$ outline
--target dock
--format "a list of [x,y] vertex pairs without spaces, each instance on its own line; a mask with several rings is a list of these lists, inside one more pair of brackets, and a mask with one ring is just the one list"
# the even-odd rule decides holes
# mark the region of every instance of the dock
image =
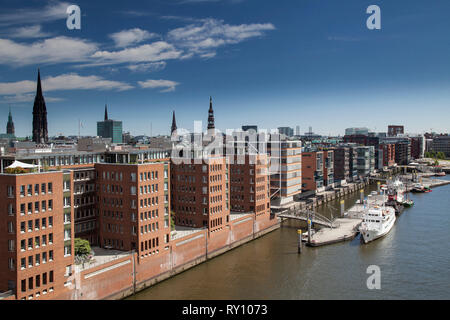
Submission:
[[362,219],[339,218],[333,221],[339,225],[337,228],[323,228],[311,235],[311,242],[306,244],[307,245],[312,247],[316,247],[335,243],[352,240],[356,237],[359,232],[358,228],[362,221]]

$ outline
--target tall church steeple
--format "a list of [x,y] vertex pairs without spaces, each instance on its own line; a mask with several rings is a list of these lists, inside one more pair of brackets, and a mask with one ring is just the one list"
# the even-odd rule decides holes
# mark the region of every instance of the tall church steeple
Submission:
[[171,130],[171,134],[173,134],[177,129],[176,121],[175,116],[175,111],[173,111],[173,116]]
[[105,103],[105,112],[104,119],[105,121],[109,119],[108,118],[107,106]]
[[9,107],[9,113],[8,117],[7,128],[6,133],[12,135],[16,134],[15,133],[14,123],[13,123],[11,111],[11,107]]
[[40,75],[40,70],[38,69],[37,89],[33,109],[33,141],[38,144],[47,143],[48,141],[47,116],[47,113],[45,101],[43,96]]
[[208,130],[211,129],[215,129],[214,118],[214,113],[212,103],[212,97],[210,97],[210,105],[208,113]]

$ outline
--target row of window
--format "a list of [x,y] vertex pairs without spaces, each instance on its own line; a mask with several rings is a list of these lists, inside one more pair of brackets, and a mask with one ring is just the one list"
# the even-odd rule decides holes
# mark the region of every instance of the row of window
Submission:
[[[157,236],[156,238],[150,239],[146,241],[141,242],[141,251],[151,250],[154,248],[159,246],[159,239]],[[166,236],[167,238],[167,235]]]
[[87,209],[77,209],[76,212],[76,219],[91,217],[95,216],[96,212],[95,209],[91,208]]
[[[46,246],[47,244],[47,240],[48,238],[48,243],[49,245],[53,244],[53,233],[49,233],[48,235],[37,236],[33,238],[24,239],[20,240],[21,246],[21,251],[30,250],[34,248],[38,248],[41,246]],[[9,246],[10,251],[14,251],[14,243],[12,242]],[[15,241],[13,240],[9,240],[9,242],[11,241]]]
[[[141,172],[140,175],[140,182],[149,180],[153,180],[158,179],[158,171],[153,171],[149,172]],[[165,172],[167,172],[166,170]],[[165,177],[167,177],[166,175]]]
[[23,203],[20,204],[20,213],[21,215],[25,215],[25,213],[29,214],[33,214],[33,207],[34,207],[34,213],[44,212],[48,211],[47,210],[51,211],[53,208],[53,199],[49,199],[51,200],[35,201],[33,206],[33,202],[28,202],[27,204]]
[[89,222],[80,223],[76,224],[75,227],[75,232],[77,233],[89,231],[94,230],[96,227],[96,222],[94,221],[87,221]]
[[103,179],[104,180],[108,180],[123,181],[123,173],[121,172],[109,172],[103,171],[102,175]]
[[23,270],[27,268],[31,268],[34,266],[38,266],[42,263],[45,264],[45,263],[53,261],[54,257],[53,250],[50,250],[50,251],[28,256],[28,258],[23,257],[22,259],[21,257],[21,270]]
[[[41,228],[44,229],[48,227],[51,228],[53,225],[53,216],[49,216],[48,218],[45,217],[41,219],[35,219],[34,222],[34,230],[37,231],[41,229]],[[28,232],[32,232],[33,230],[33,220],[28,220],[27,222],[23,221],[20,224],[20,232],[23,233]]]
[[140,199],[140,208],[142,208],[144,207],[158,205],[158,198],[160,197],[154,197],[150,198]]
[[95,172],[93,171],[79,171],[74,173],[74,179],[75,181],[79,180],[94,179],[95,177]]
[[142,212],[140,214],[140,220],[143,221],[149,220],[155,218],[159,218],[158,209],[155,210]]
[[140,193],[141,195],[144,194],[158,192],[158,184],[154,184],[150,185],[140,186]]
[[[34,288],[38,288],[42,285],[47,285],[47,281],[49,283],[53,283],[54,279],[54,273],[52,269],[51,271],[43,273],[42,275],[37,275],[34,277],[29,277],[27,281],[27,279],[22,279],[21,282],[21,292],[25,292],[28,290],[33,290]],[[28,289],[27,287],[27,283],[28,281]],[[42,284],[41,282],[42,279]]]
[[141,235],[144,234],[151,232],[154,232],[159,230],[159,223],[157,222],[155,223],[154,223],[143,226],[140,227]]
[[[53,189],[53,186],[51,182],[47,183],[37,184],[34,185],[34,195],[45,194],[47,193],[45,192],[52,193]],[[32,197],[33,193],[33,186],[32,184],[28,184],[26,189],[25,185],[21,185],[20,188],[20,196],[23,197],[25,196],[25,192],[27,189],[27,195]]]

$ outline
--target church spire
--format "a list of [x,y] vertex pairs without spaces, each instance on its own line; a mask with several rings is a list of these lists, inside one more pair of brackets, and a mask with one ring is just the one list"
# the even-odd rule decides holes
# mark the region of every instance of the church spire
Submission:
[[15,133],[14,124],[12,118],[11,110],[11,106],[9,106],[9,113],[8,117],[7,128],[6,133],[12,135],[16,134]]
[[40,70],[38,67],[38,72],[37,87],[36,96],[43,96],[42,91],[41,81],[40,74]]
[[208,113],[208,129],[215,129],[215,126],[214,121],[215,123],[214,117],[214,113],[212,103],[212,98],[210,95],[210,105]]
[[48,139],[47,118],[47,113],[45,101],[43,96],[42,89],[40,74],[40,69],[38,69],[38,74],[36,95],[33,108],[33,141],[38,144],[47,143]]
[[105,112],[104,119],[105,121],[109,119],[108,118],[107,106],[105,103]]
[[173,116],[171,130],[171,134],[173,134],[177,129],[175,114],[175,111],[173,111]]

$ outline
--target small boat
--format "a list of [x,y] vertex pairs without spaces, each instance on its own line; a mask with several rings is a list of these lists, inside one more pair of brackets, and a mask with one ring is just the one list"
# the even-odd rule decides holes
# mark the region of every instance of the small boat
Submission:
[[401,204],[405,207],[412,207],[414,205],[414,201],[410,199],[406,200]]
[[414,184],[412,189],[411,192],[416,193],[425,193],[425,187],[419,183],[415,183],[417,184]]
[[446,176],[446,173],[442,171],[443,172],[439,172],[434,175],[436,176]]

